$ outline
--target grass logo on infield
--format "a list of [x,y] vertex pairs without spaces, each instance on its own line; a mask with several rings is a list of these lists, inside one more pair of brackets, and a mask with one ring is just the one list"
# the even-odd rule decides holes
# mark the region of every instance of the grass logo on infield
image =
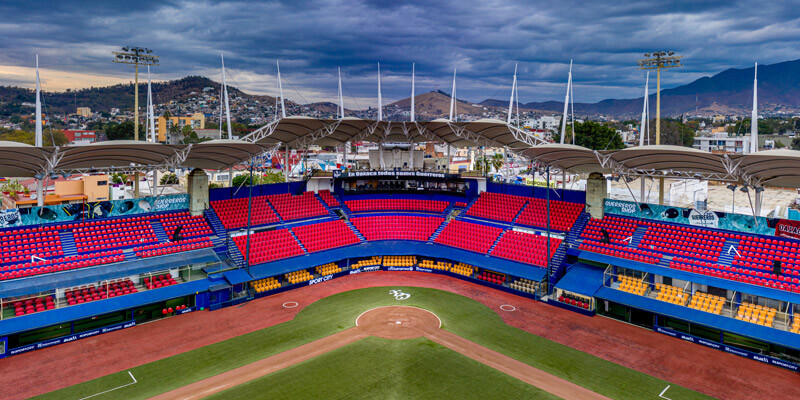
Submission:
[[390,290],[389,293],[395,297],[395,299],[400,301],[405,300],[411,297],[411,295],[407,293],[403,292],[399,290]]

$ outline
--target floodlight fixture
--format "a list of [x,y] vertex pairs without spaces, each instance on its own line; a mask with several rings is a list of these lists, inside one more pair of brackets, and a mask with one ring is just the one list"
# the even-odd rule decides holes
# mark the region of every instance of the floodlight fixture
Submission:
[[756,193],[760,193],[764,191],[765,190],[764,187],[756,187],[754,188]]
[[749,191],[748,187],[746,186],[744,186],[740,188],[740,191],[744,193],[748,193]]
[[130,46],[123,46],[121,52],[112,52],[115,56],[112,62],[133,65],[135,70],[135,78],[134,93],[135,97],[134,124],[134,140],[139,141],[139,113],[138,96],[138,69],[139,65],[152,66],[158,66],[158,56],[152,55],[145,56],[145,54],[152,54],[152,49]]
[[730,190],[735,191],[737,188],[737,186],[733,184],[729,184],[728,186],[727,184],[727,188]]

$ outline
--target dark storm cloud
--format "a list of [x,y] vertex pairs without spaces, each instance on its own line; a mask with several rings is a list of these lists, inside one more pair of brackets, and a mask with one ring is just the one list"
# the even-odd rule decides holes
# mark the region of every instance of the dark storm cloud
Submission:
[[219,52],[225,53],[227,65],[234,71],[237,82],[248,91],[273,92],[276,59],[281,59],[282,73],[291,84],[285,87],[287,97],[311,100],[334,99],[336,66],[342,67],[347,91],[364,102],[375,95],[376,63],[381,61],[385,98],[396,99],[408,96],[411,61],[417,63],[420,92],[437,87],[449,91],[453,66],[458,68],[459,96],[472,100],[507,98],[515,62],[519,62],[520,95],[522,101],[562,99],[568,62],[574,58],[575,101],[593,101],[610,97],[631,97],[640,95],[644,73],[635,69],[635,60],[648,50],[673,49],[686,56],[684,69],[664,75],[665,86],[676,85],[731,67],[747,67],[754,61],[769,63],[797,58],[800,47],[800,12],[792,2],[682,1],[552,1],[530,2],[508,1],[306,1],[257,2],[135,1],[7,2],[0,3],[0,65],[29,66],[36,52],[50,68],[76,72],[123,76],[125,69],[110,62],[110,51],[127,44],[153,48],[163,59],[157,75],[166,79],[200,72],[218,80]]

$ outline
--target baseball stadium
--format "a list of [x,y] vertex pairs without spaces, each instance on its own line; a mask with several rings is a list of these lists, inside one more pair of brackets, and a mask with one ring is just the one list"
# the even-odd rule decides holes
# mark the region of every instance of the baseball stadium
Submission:
[[[63,148],[0,143],[0,175],[47,180],[76,174],[91,177],[122,171],[137,175],[155,171],[184,171],[184,194],[153,195],[134,199],[49,203],[3,210],[0,237],[0,392],[3,399],[375,398],[754,399],[800,398],[800,223],[793,220],[611,199],[608,190],[613,183],[692,179],[749,187],[759,208],[764,187],[800,187],[799,151],[771,150],[739,156],[714,154],[690,148],[650,145],[615,151],[596,151],[568,144],[544,144],[501,120],[393,122],[344,118],[330,120],[291,116],[281,118],[239,140],[218,140],[186,145],[118,141]],[[451,149],[503,149],[503,155],[523,161],[542,185],[519,184],[451,166]],[[345,148],[340,168],[307,172],[292,181],[289,168],[309,146]],[[209,171],[261,173],[284,170],[285,183],[208,188]],[[367,143],[378,145],[358,162],[352,150]],[[585,190],[567,189],[567,179],[585,179]],[[389,143],[412,144],[383,153]],[[433,151],[414,150],[425,142]]]

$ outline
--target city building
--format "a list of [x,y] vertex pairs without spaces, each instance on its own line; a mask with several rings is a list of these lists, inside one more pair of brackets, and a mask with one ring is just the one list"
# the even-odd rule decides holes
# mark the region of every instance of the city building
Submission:
[[714,153],[743,154],[750,154],[750,136],[728,136],[728,134],[723,132],[718,132],[708,136],[701,136],[695,137],[693,148]]
[[84,145],[94,143],[97,139],[95,131],[87,130],[63,130],[64,134],[68,141],[73,144],[78,145]]
[[87,107],[77,107],[77,109],[76,114],[82,117],[91,117],[92,113],[91,108]]
[[158,142],[167,142],[167,135],[172,127],[175,126],[182,130],[184,126],[189,126],[194,130],[201,129],[205,129],[205,124],[206,118],[204,114],[200,113],[195,113],[187,117],[180,117],[174,116],[168,119],[164,118],[163,116],[159,116],[156,122],[156,132],[158,136]]

